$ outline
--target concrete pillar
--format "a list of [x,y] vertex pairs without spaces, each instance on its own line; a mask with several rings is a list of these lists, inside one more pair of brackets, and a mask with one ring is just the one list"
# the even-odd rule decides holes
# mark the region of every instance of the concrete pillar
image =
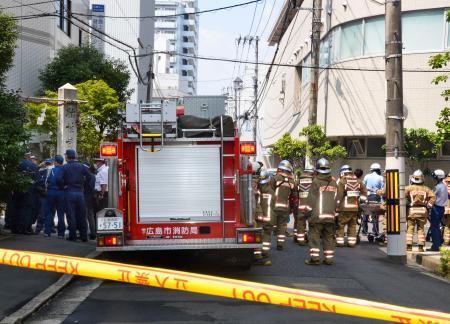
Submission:
[[77,133],[78,111],[77,103],[67,102],[67,100],[77,100],[77,88],[68,83],[58,89],[58,98],[60,100],[58,107],[58,120],[57,143],[57,154],[63,155],[68,148],[76,150],[77,146]]

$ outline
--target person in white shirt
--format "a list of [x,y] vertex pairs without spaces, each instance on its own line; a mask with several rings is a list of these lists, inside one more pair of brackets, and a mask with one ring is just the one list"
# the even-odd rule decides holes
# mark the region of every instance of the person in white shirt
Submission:
[[100,158],[93,159],[97,170],[96,177],[95,185],[96,197],[96,213],[101,210],[108,207],[108,173],[109,169],[105,162],[105,160]]
[[436,185],[433,190],[434,194],[436,195],[436,199],[430,213],[430,224],[431,236],[433,244],[430,250],[433,251],[438,251],[443,241],[440,229],[441,222],[444,214],[445,208],[448,203],[448,197],[447,186],[443,182],[445,175],[444,170],[438,169],[432,173],[432,177],[436,180]]

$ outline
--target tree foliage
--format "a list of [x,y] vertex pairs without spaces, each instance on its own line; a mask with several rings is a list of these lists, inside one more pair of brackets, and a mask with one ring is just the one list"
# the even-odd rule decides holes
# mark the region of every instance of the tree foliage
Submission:
[[309,137],[309,141],[294,139],[291,135],[287,133],[275,143],[271,153],[277,154],[282,159],[287,159],[293,164],[294,168],[304,167],[306,155],[310,156],[314,161],[324,156],[332,162],[347,156],[347,152],[345,148],[339,145],[335,145],[330,142],[326,136],[321,126],[314,125],[303,128],[299,135],[305,137]]
[[58,88],[67,83],[76,84],[91,80],[103,80],[112,88],[116,91],[121,102],[125,102],[132,92],[127,90],[130,78],[130,73],[126,65],[121,61],[105,57],[102,53],[92,46],[74,46],[72,45],[59,50],[55,58],[48,64],[44,68],[41,72],[39,77],[45,90],[49,90],[56,91]]
[[423,169],[425,173],[429,173],[426,166],[427,161],[431,159],[436,158],[438,152],[440,148],[439,137],[436,133],[423,128],[416,129],[405,129],[404,134],[404,147],[410,162],[415,162],[419,163],[421,169]]
[[28,138],[28,135],[24,128],[26,114],[17,94],[7,90],[4,84],[7,72],[11,66],[13,61],[15,45],[17,37],[17,26],[14,20],[10,16],[0,12],[0,201],[4,201],[11,191],[22,189],[30,180],[25,175],[18,171],[18,163],[23,157],[26,150],[25,144]]

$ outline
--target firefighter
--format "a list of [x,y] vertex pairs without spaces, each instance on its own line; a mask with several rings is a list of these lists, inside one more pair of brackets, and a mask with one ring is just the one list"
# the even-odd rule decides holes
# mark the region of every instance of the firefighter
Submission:
[[299,198],[297,218],[296,219],[297,243],[301,246],[306,245],[307,241],[307,231],[306,233],[307,215],[311,208],[307,204],[307,200],[310,188],[313,180],[314,174],[314,169],[307,167],[300,176],[298,182],[298,192]]
[[318,159],[316,170],[317,174],[313,180],[309,192],[307,200],[308,210],[312,210],[311,216],[308,220],[309,224],[309,236],[310,258],[304,261],[308,265],[320,265],[320,246],[322,241],[324,257],[323,263],[327,265],[333,264],[334,252],[334,227],[335,215],[337,207],[336,199],[337,193],[337,184],[331,174],[331,167],[329,161],[324,158]]
[[291,194],[295,188],[295,183],[293,175],[293,169],[291,164],[288,160],[284,160],[279,163],[276,175],[271,180],[271,186],[274,193],[274,213],[276,226],[277,244],[277,249],[282,250],[284,245],[289,217],[289,209],[290,211],[289,200]]
[[412,251],[414,230],[417,224],[417,231],[419,252],[424,252],[425,236],[424,228],[427,222],[428,213],[427,208],[431,208],[435,200],[435,196],[432,190],[428,187],[424,185],[424,176],[421,170],[416,170],[410,178],[410,185],[405,188],[405,193],[408,203],[407,230],[406,239],[407,247],[407,251]]
[[270,184],[270,178],[269,173],[265,170],[261,170],[258,184],[257,185],[257,195],[256,218],[256,226],[263,229],[263,243],[262,252],[260,257],[257,256],[257,264],[260,265],[270,266],[272,263],[270,259],[271,237],[273,226],[273,212],[274,202],[273,195],[274,193]]
[[356,245],[357,241],[356,231],[359,206],[359,200],[363,201],[367,200],[367,190],[363,182],[354,175],[350,166],[344,165],[341,169],[341,176],[338,187],[338,200],[339,210],[338,223],[336,235],[336,246],[343,247],[344,245],[345,226],[347,226],[347,247],[353,247]]
[[[444,245],[450,245],[450,199],[449,200],[445,209],[444,216]],[[448,197],[450,198],[450,173],[449,173],[444,180],[444,183],[447,187]]]
[[[301,170],[297,168],[294,172],[295,182],[294,190],[291,193],[289,200],[290,209],[289,214],[293,214],[294,220],[293,239],[296,244],[297,240],[297,231],[298,211],[299,199],[298,182],[299,178],[301,175]],[[288,233],[287,236],[289,237]]]

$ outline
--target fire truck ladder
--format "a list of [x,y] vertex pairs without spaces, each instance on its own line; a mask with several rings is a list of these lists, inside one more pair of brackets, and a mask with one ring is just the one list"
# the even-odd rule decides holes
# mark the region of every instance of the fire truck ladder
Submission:
[[[141,151],[142,150],[149,153],[153,153],[160,152],[164,145],[164,109],[162,104],[148,103],[141,103],[139,106],[139,130],[140,128],[139,137]],[[151,142],[150,149],[144,147],[144,138],[150,138]],[[143,112],[150,116],[149,121],[143,121]],[[157,150],[154,145],[158,142],[154,140],[159,140],[160,146]],[[143,129],[146,125],[149,129]]]

